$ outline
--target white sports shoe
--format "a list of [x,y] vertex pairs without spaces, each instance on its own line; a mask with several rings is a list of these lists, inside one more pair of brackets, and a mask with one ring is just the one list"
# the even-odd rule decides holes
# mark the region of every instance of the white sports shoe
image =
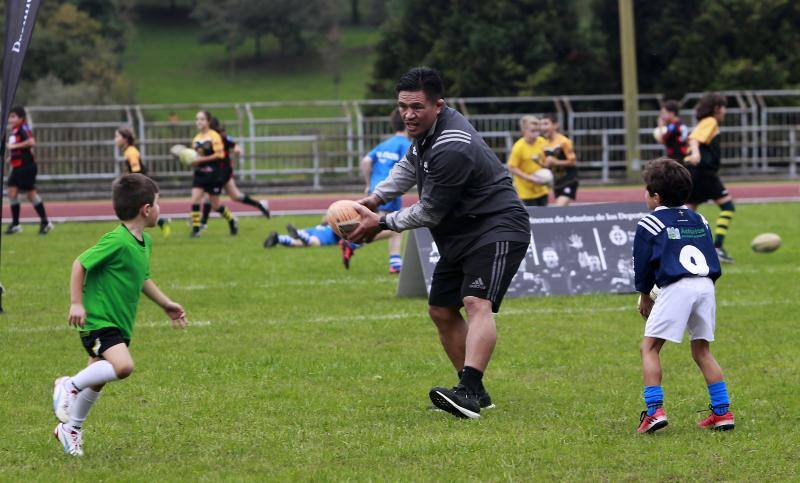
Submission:
[[63,376],[54,380],[53,401],[53,408],[56,418],[63,423],[69,422],[69,414],[70,408],[77,396],[77,392],[65,386],[65,383],[70,380],[68,376]]
[[62,445],[65,453],[74,456],[84,456],[83,449],[82,433],[80,430],[76,431],[71,429],[67,429],[63,424],[59,423],[55,428],[54,435]]

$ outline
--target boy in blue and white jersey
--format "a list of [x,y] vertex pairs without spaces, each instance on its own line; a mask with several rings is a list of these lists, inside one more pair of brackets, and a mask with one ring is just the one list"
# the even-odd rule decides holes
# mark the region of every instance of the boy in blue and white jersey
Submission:
[[[692,176],[683,165],[669,158],[659,158],[649,163],[643,171],[648,208],[655,211],[639,220],[634,240],[635,288],[640,293],[639,312],[647,320],[641,348],[644,382],[644,399],[648,409],[641,414],[638,433],[651,433],[667,426],[667,417],[662,406],[664,398],[661,382],[662,376],[659,353],[665,341],[681,343],[685,330],[689,331],[693,358],[702,372],[708,386],[711,414],[697,425],[702,428],[725,430],[734,429],[734,416],[729,410],[730,402],[720,366],[710,352],[709,343],[714,340],[716,301],[714,282],[722,273],[707,220],[684,205],[692,189]],[[655,284],[662,289],[655,303],[649,295]]]
[[[366,185],[366,194],[372,194],[376,186],[388,177],[394,165],[404,157],[411,144],[407,134],[405,125],[396,108],[390,116],[390,123],[395,132],[393,136],[379,144],[364,157],[361,165]],[[402,268],[402,259],[400,253],[402,238],[402,233],[394,233],[389,239],[389,273],[399,273]],[[403,208],[399,197],[378,207],[378,211],[384,214],[397,211]]]

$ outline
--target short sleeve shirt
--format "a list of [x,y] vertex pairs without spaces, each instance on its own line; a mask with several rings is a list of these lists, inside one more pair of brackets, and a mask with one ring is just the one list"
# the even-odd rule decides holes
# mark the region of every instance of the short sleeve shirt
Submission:
[[141,241],[135,238],[123,224],[102,236],[98,243],[80,255],[78,260],[87,272],[83,289],[83,302],[87,315],[84,331],[88,331],[111,327],[118,328],[125,339],[130,340],[135,322],[139,299],[145,280],[149,279],[149,262],[152,250],[152,242],[149,234],[143,233]]
[[[540,163],[544,161],[544,148],[546,144],[546,140],[540,136],[531,144],[527,143],[523,137],[517,140],[513,146],[509,157],[508,164],[509,167],[515,167],[527,174],[531,174],[543,168]],[[517,176],[513,176],[513,182],[520,198],[524,200],[534,199],[549,194],[549,189],[547,185],[540,185],[521,178]]]

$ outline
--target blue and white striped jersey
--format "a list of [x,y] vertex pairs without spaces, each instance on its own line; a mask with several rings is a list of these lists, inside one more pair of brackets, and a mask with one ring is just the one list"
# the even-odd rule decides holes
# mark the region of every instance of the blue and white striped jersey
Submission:
[[639,221],[634,240],[634,255],[635,287],[638,292],[649,293],[655,283],[662,288],[685,277],[708,277],[715,281],[721,274],[720,263],[713,242],[711,233],[705,218],[684,206],[671,208],[661,206]]

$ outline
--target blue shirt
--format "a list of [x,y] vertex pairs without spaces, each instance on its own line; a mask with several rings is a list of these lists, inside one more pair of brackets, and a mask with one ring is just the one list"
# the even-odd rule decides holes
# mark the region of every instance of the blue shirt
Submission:
[[[395,164],[403,158],[411,145],[411,141],[403,135],[396,135],[379,144],[371,151],[367,154],[372,160],[372,167],[369,192],[372,193],[377,185],[382,181],[388,177],[391,170]],[[401,207],[401,199],[398,198],[379,207],[379,211],[398,211]]]
[[635,287],[638,292],[649,293],[655,283],[662,288],[685,277],[709,277],[714,281],[721,276],[721,268],[707,221],[699,214],[692,211],[685,206],[672,208],[661,206],[639,221],[634,239],[634,255]]

